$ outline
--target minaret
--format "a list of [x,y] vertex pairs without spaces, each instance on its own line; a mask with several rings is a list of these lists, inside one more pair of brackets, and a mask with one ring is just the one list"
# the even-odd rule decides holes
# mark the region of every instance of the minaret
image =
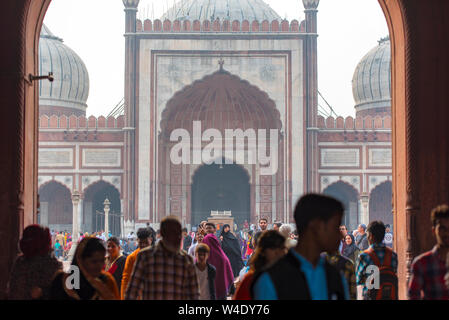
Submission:
[[[136,86],[137,60],[136,22],[137,8],[140,0],[122,0],[125,7],[125,74],[125,90],[124,94],[125,114],[125,128],[122,128],[125,132],[124,165],[125,172],[124,179],[124,192],[122,196],[123,201],[122,206],[122,211],[126,225],[133,224],[135,220],[135,201],[136,197],[135,182],[135,147],[136,143],[135,139],[136,121],[136,98],[137,90]],[[125,230],[121,231],[124,235]]]
[[306,150],[307,156],[307,163],[306,192],[319,192],[318,169],[319,165],[318,134],[317,118],[318,112],[318,88],[317,65],[317,8],[319,4],[319,0],[303,0],[303,4],[305,9],[306,23],[306,30],[307,36],[304,47],[304,52],[306,59],[306,64],[305,68],[306,76],[305,92],[306,100],[306,106],[307,146]]

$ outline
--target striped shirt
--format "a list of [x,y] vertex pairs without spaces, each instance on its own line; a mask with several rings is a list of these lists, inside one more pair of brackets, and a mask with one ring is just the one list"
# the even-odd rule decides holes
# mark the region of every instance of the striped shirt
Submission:
[[138,253],[137,258],[125,296],[125,300],[135,300],[139,298],[146,300],[199,300],[199,287],[193,259],[185,252],[181,250],[174,252],[165,247],[162,240],[155,247],[145,248]]

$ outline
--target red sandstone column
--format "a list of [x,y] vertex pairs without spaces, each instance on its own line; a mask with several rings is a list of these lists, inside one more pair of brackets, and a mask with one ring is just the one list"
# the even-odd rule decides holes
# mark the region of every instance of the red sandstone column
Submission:
[[436,241],[431,232],[430,212],[436,205],[449,202],[449,134],[447,122],[449,118],[449,95],[447,89],[449,85],[449,59],[449,47],[444,39],[449,39],[449,30],[446,17],[449,11],[449,2],[437,0],[422,1],[418,0],[399,0],[393,1],[379,0],[385,15],[390,31],[392,50],[392,103],[393,125],[392,135],[393,155],[393,190],[395,234],[394,250],[398,253],[399,261],[398,273],[400,298],[405,300],[407,291],[407,280],[410,275],[410,264],[415,256],[432,248]]
[[0,34],[0,45],[2,49],[0,53],[0,85],[1,89],[0,102],[4,107],[0,122],[1,147],[3,154],[0,166],[0,174],[2,181],[0,188],[0,299],[5,298],[5,291],[12,265],[17,255],[19,238],[24,227],[37,221],[37,143],[38,131],[37,127],[38,109],[38,99],[37,82],[29,82],[27,78],[29,74],[37,75],[38,71],[38,48],[39,34],[43,18],[51,0],[5,0],[1,2],[0,19],[0,26],[2,30],[9,30]]
[[319,192],[318,175],[318,139],[317,116],[318,97],[317,62],[317,8],[319,4],[319,0],[303,0],[306,18],[306,33],[308,34],[305,42],[304,53],[306,58],[305,73],[305,86],[306,106],[306,126],[307,144],[306,148],[307,182],[307,192]]
[[[137,195],[137,191],[135,187],[136,163],[135,151],[136,127],[136,74],[137,56],[136,23],[136,16],[139,0],[123,0],[126,15],[125,22],[125,112],[125,120],[126,124],[124,129],[125,133],[124,164],[125,173],[124,176],[124,199],[125,203],[124,208],[124,214],[126,219],[134,222],[137,218],[137,213],[135,212]],[[151,212],[150,217],[151,220]]]

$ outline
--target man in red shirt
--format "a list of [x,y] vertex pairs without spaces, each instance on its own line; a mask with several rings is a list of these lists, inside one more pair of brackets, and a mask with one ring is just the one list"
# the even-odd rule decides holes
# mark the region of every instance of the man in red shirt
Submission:
[[408,292],[410,300],[417,300],[421,299],[428,300],[445,300],[449,299],[449,289],[446,284],[444,278],[447,272],[446,259],[449,252],[449,206],[445,205],[440,205],[431,211],[432,232],[435,236],[437,243],[432,250],[424,253],[419,256],[414,260],[411,268],[412,274],[409,284]]

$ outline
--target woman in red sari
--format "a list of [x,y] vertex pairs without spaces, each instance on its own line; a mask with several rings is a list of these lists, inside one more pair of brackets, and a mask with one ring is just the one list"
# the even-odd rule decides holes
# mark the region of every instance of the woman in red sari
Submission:
[[115,237],[112,237],[107,240],[107,249],[108,255],[106,259],[105,267],[105,271],[111,274],[114,278],[116,282],[119,291],[120,293],[121,287],[122,277],[126,261],[126,257],[121,254],[120,249],[120,243],[119,239]]
[[[118,289],[115,280],[109,273],[102,270],[104,266],[105,260],[106,249],[102,240],[95,237],[85,237],[77,246],[74,257],[72,261],[71,268],[77,271],[72,274],[60,272],[53,281],[50,291],[50,299],[55,300],[120,300]],[[75,279],[74,284],[71,282]]]
[[287,253],[286,240],[278,231],[270,230],[262,233],[260,237],[257,241],[257,245],[254,253],[249,262],[250,269],[243,278],[232,300],[252,300],[252,297],[250,289],[255,274],[272,265]]

